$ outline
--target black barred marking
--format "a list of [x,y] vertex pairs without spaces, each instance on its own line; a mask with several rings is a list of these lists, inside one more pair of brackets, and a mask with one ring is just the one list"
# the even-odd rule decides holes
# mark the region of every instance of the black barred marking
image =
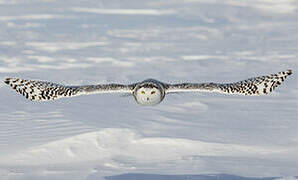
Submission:
[[49,100],[58,98],[57,94],[58,94],[57,90],[63,94],[69,91],[68,95],[74,95],[77,93],[72,93],[70,92],[74,89],[73,88],[62,86],[64,85],[53,84],[55,83],[36,81],[32,81],[14,78],[5,78],[4,82],[9,85],[19,93],[21,94],[28,99],[33,100]]
[[176,92],[207,91],[217,91],[225,93],[234,94],[254,95],[258,95],[267,94],[271,92],[284,81],[287,77],[288,76],[292,74],[292,70],[287,70],[289,71],[280,72],[276,74],[272,74],[268,76],[262,76],[241,81],[234,83],[225,84],[207,83],[202,83],[198,84],[194,83],[187,83],[168,85],[167,90],[166,88],[167,93]]
[[7,84],[11,83],[10,82],[9,78],[7,78],[7,80],[6,78],[4,82]]
[[152,83],[153,84],[147,83],[145,84],[140,86],[140,87],[149,88],[158,88],[158,86],[156,86],[156,85]]
[[46,99],[46,97],[44,95],[44,91],[41,92],[41,97],[42,99]]
[[[273,74],[269,76],[263,76],[242,81],[232,84],[231,83],[231,87],[237,86],[241,86],[244,87],[244,91],[245,91],[250,95],[259,95],[260,93],[267,94],[270,92],[271,92],[286,79],[288,75],[292,74],[292,73],[289,69],[289,71],[277,73],[278,74]],[[223,85],[221,89],[221,90],[225,92],[229,92]],[[242,93],[241,91],[237,91],[235,92]]]
[[113,92],[117,92],[132,93],[133,89],[134,89],[135,85],[130,85],[110,84],[83,86],[66,86],[49,82],[39,81],[34,81],[15,78],[7,78],[3,81],[9,85],[19,93],[28,99],[33,100],[37,100],[42,101],[47,100],[51,100],[63,97],[70,97],[83,94],[96,93]]

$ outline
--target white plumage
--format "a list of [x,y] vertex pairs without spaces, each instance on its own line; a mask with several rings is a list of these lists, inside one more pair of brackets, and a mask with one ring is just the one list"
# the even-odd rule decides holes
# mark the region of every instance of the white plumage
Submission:
[[17,78],[7,78],[3,81],[28,99],[35,101],[40,101],[51,100],[59,98],[76,96],[85,94],[100,93],[127,93],[132,94],[137,102],[142,105],[154,105],[160,103],[164,98],[166,94],[171,93],[187,92],[214,91],[222,93],[249,95],[263,95],[271,92],[287,78],[293,72],[290,70],[289,70],[265,76],[261,76],[233,83],[224,84],[218,83],[189,83],[171,84],[165,83],[152,79],[148,79],[141,82],[127,85],[119,84],[103,84],[95,85],[73,86],[67,86],[49,82],[43,81],[26,80]]

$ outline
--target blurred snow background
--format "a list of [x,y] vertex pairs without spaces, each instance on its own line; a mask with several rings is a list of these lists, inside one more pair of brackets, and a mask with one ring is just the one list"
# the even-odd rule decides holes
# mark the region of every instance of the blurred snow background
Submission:
[[[291,68],[295,73],[287,79],[285,83],[269,96],[257,97],[232,96],[217,94],[170,94],[160,105],[152,107],[142,107],[136,104],[133,98],[110,95],[91,95],[40,103],[28,101],[14,92],[2,82],[0,88],[0,179],[105,179],[159,178],[169,179],[214,178],[223,179],[247,177],[278,177],[282,179],[294,179],[298,174],[298,89],[296,72],[298,68],[298,2],[294,0],[253,0],[247,1],[227,0],[223,1],[211,0],[173,0],[167,1],[147,0],[102,0],[98,1],[66,0],[0,0],[0,78],[3,79],[7,76],[47,80],[59,83],[77,85],[103,83],[130,83],[152,78],[167,82],[232,82],[256,76],[274,73]],[[187,174],[198,175],[213,174],[216,176],[188,176]],[[216,174],[227,174],[235,176],[225,176]],[[152,176],[145,174],[159,174]],[[134,173],[130,175],[120,174]]]

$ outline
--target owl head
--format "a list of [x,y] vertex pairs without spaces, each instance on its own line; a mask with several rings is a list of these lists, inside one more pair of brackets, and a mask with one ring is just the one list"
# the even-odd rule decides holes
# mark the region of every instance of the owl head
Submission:
[[164,89],[161,85],[160,83],[153,81],[149,81],[147,80],[142,83],[141,83],[137,86],[136,87],[133,94],[138,104],[145,105],[155,105],[160,103],[163,99],[165,95]]

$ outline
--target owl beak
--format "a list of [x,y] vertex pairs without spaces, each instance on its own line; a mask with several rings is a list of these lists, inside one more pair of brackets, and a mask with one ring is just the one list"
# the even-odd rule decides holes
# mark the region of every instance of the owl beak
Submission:
[[147,97],[147,101],[149,101],[149,97]]

